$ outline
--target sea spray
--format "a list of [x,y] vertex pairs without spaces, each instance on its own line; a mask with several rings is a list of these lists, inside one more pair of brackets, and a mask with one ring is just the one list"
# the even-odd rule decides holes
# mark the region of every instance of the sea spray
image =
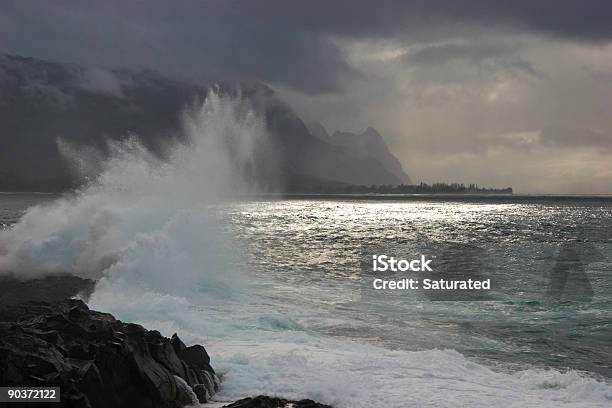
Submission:
[[361,319],[349,319],[314,302],[304,304],[299,298],[301,288],[307,299],[325,300],[326,292],[314,279],[307,289],[296,287],[280,296],[282,284],[255,278],[252,287],[236,290],[243,276],[237,269],[239,245],[226,232],[216,215],[236,193],[248,192],[251,182],[243,173],[257,174],[257,146],[267,137],[263,120],[242,101],[211,94],[200,108],[185,112],[186,143],[175,147],[164,161],[152,155],[134,138],[110,144],[111,158],[99,164],[102,174],[79,191],[52,204],[31,208],[18,224],[0,235],[0,244],[6,249],[0,256],[0,270],[28,276],[64,272],[100,278],[89,303],[93,308],[113,313],[116,317],[157,329],[167,336],[177,331],[186,342],[205,344],[212,357],[212,364],[225,376],[218,398],[230,400],[257,393],[270,393],[292,398],[308,397],[341,407],[472,406],[506,406],[510,400],[514,406],[569,407],[604,407],[612,401],[612,386],[572,371],[528,369],[514,373],[501,369],[493,371],[453,350],[405,351],[320,334],[312,327],[330,318],[352,329],[360,327]]
[[[184,143],[178,143],[171,149],[166,160],[159,159],[142,146],[135,136],[125,140],[108,142],[109,157],[102,162],[87,163],[79,158],[79,149],[62,148],[64,152],[72,155],[69,162],[80,163],[80,171],[90,175],[93,168],[100,173],[91,182],[76,192],[47,205],[32,208],[9,230],[0,232],[0,273],[15,273],[23,277],[55,273],[68,273],[93,278],[134,279],[140,285],[157,289],[188,286],[204,275],[224,275],[237,248],[229,243],[216,222],[215,209],[227,199],[238,194],[251,192],[258,181],[259,163],[277,163],[275,158],[261,156],[271,152],[263,116],[256,113],[246,99],[224,96],[211,92],[202,104],[195,104],[183,114]],[[95,156],[86,150],[85,155],[90,159]]]

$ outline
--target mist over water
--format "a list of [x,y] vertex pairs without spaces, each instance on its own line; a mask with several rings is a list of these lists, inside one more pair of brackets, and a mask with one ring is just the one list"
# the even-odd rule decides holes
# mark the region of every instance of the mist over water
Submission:
[[[471,320],[477,330],[479,321],[490,334],[501,327],[484,325],[510,315],[503,325],[523,315],[500,303],[425,304],[418,298],[398,299],[362,298],[358,269],[363,241],[418,243],[424,238],[492,242],[502,247],[502,237],[513,236],[519,240],[548,239],[535,221],[564,222],[573,213],[530,206],[485,206],[442,203],[390,204],[313,201],[239,202],[235,199],[257,188],[262,158],[273,165],[283,158],[271,157],[264,119],[243,100],[211,94],[199,105],[184,112],[184,142],[174,146],[163,160],[152,155],[134,139],[109,144],[110,158],[92,165],[102,173],[78,192],[29,209],[18,222],[0,233],[0,272],[32,277],[53,273],[67,273],[99,279],[88,305],[171,336],[175,331],[188,343],[205,344],[223,381],[218,398],[224,401],[265,392],[292,398],[311,398],[340,407],[383,407],[430,406],[605,407],[612,401],[612,385],[590,373],[536,364],[511,367],[504,361],[488,365],[465,350],[481,347],[502,353],[503,340],[512,330],[502,332],[499,338],[458,334],[453,319]],[[72,160],[89,174],[89,154],[65,147]],[[609,207],[579,208],[599,222],[609,220]],[[604,311],[608,300],[599,288],[594,295]],[[539,317],[550,318],[546,309],[528,309]],[[584,320],[590,315],[582,308],[570,311]],[[509,253],[497,259],[515,259],[519,253]]]
[[[87,175],[100,168],[99,174],[85,187],[52,203],[31,208],[9,231],[0,232],[0,272],[31,276],[52,273],[67,273],[94,278],[116,276],[124,268],[133,266],[135,252],[143,251],[143,258],[155,263],[151,257],[159,256],[173,274],[180,274],[185,279],[172,278],[177,284],[199,274],[201,265],[214,266],[228,255],[214,246],[226,245],[214,219],[214,207],[233,197],[256,189],[256,180],[245,180],[244,173],[257,175],[256,146],[266,145],[266,132],[264,120],[254,112],[246,101],[210,93],[203,103],[186,111],[184,115],[184,143],[177,143],[170,151],[166,161],[156,157],[140,144],[135,135],[124,141],[108,141],[109,157],[104,161],[86,162],[97,155],[65,147],[69,162],[77,164],[80,171]],[[165,272],[156,277],[162,279],[169,273]],[[172,262],[181,262],[172,267]],[[143,264],[140,269],[149,269]]]

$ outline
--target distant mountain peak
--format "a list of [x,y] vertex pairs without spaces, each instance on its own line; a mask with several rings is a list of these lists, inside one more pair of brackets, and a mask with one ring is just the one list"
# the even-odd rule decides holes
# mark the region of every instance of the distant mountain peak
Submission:
[[[381,143],[369,143],[370,147],[359,147],[364,143],[335,143],[321,123],[308,127],[272,89],[258,82],[194,82],[165,76],[147,69],[113,68],[98,68],[9,55],[0,53],[0,175],[0,190],[56,191],[77,186],[83,180],[63,158],[57,143],[58,138],[72,146],[107,152],[107,140],[123,140],[130,135],[136,135],[147,149],[163,158],[169,145],[181,140],[181,119],[184,108],[203,98],[212,89],[227,95],[238,95],[247,100],[264,115],[270,139],[280,157],[262,158],[261,168],[270,170],[272,161],[280,161],[279,168],[265,172],[264,186],[304,190],[306,184],[321,188],[330,183],[345,183],[361,185],[400,184],[407,176],[384,160],[373,156],[372,152],[388,151],[381,138]],[[387,159],[398,161],[388,152]]]
[[330,136],[324,125],[319,122],[312,122],[307,125],[307,127],[309,132],[314,136],[324,141],[329,142]]
[[411,181],[409,177],[404,171],[401,163],[388,147],[381,134],[374,127],[368,127],[360,134],[349,132],[336,131],[329,139],[330,143],[348,148],[355,154],[371,157],[381,163],[382,166],[396,177],[404,184],[410,184]]
[[361,134],[370,136],[375,137],[382,139],[382,137],[378,131],[375,128],[371,127],[367,127],[367,129]]

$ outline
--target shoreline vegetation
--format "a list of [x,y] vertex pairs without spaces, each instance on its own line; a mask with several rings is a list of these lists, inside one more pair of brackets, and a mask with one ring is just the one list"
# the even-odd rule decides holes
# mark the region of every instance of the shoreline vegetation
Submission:
[[450,183],[439,182],[431,184],[421,182],[420,184],[410,185],[403,184],[395,185],[377,185],[373,184],[368,186],[364,185],[344,184],[333,184],[319,185],[297,191],[291,193],[302,194],[364,194],[397,195],[422,194],[435,195],[439,194],[450,195],[459,194],[482,195],[512,195],[513,191],[512,187],[496,188],[481,187],[476,184]]

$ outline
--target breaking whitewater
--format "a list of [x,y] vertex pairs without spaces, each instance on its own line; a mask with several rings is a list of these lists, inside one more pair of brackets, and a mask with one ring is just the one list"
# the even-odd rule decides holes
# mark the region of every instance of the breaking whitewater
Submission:
[[[240,98],[228,98],[212,93],[199,107],[188,110],[184,118],[185,143],[173,147],[163,161],[153,156],[134,139],[109,144],[110,158],[99,162],[93,155],[65,146],[61,147],[83,174],[100,173],[83,189],[49,204],[33,207],[10,229],[0,232],[0,272],[32,277],[65,272],[98,280],[88,304],[92,309],[108,312],[122,320],[139,323],[169,336],[176,332],[187,344],[204,344],[223,382],[215,400],[232,401],[248,395],[269,394],[294,399],[309,398],[338,407],[492,407],[608,407],[612,399],[612,385],[576,371],[561,372],[554,369],[512,370],[482,365],[449,348],[415,351],[396,350],[372,343],[360,337],[324,335],[315,330],[316,320],[341,318],[300,309],[292,299],[303,295],[298,292],[280,291],[272,278],[250,272],[247,260],[250,256],[248,245],[233,235],[222,212],[228,203],[254,191],[252,180],[245,180],[244,173],[253,173],[258,147],[266,143],[266,126],[260,115]],[[326,289],[313,283],[308,295],[325,299]],[[283,268],[271,262],[268,268]]]

